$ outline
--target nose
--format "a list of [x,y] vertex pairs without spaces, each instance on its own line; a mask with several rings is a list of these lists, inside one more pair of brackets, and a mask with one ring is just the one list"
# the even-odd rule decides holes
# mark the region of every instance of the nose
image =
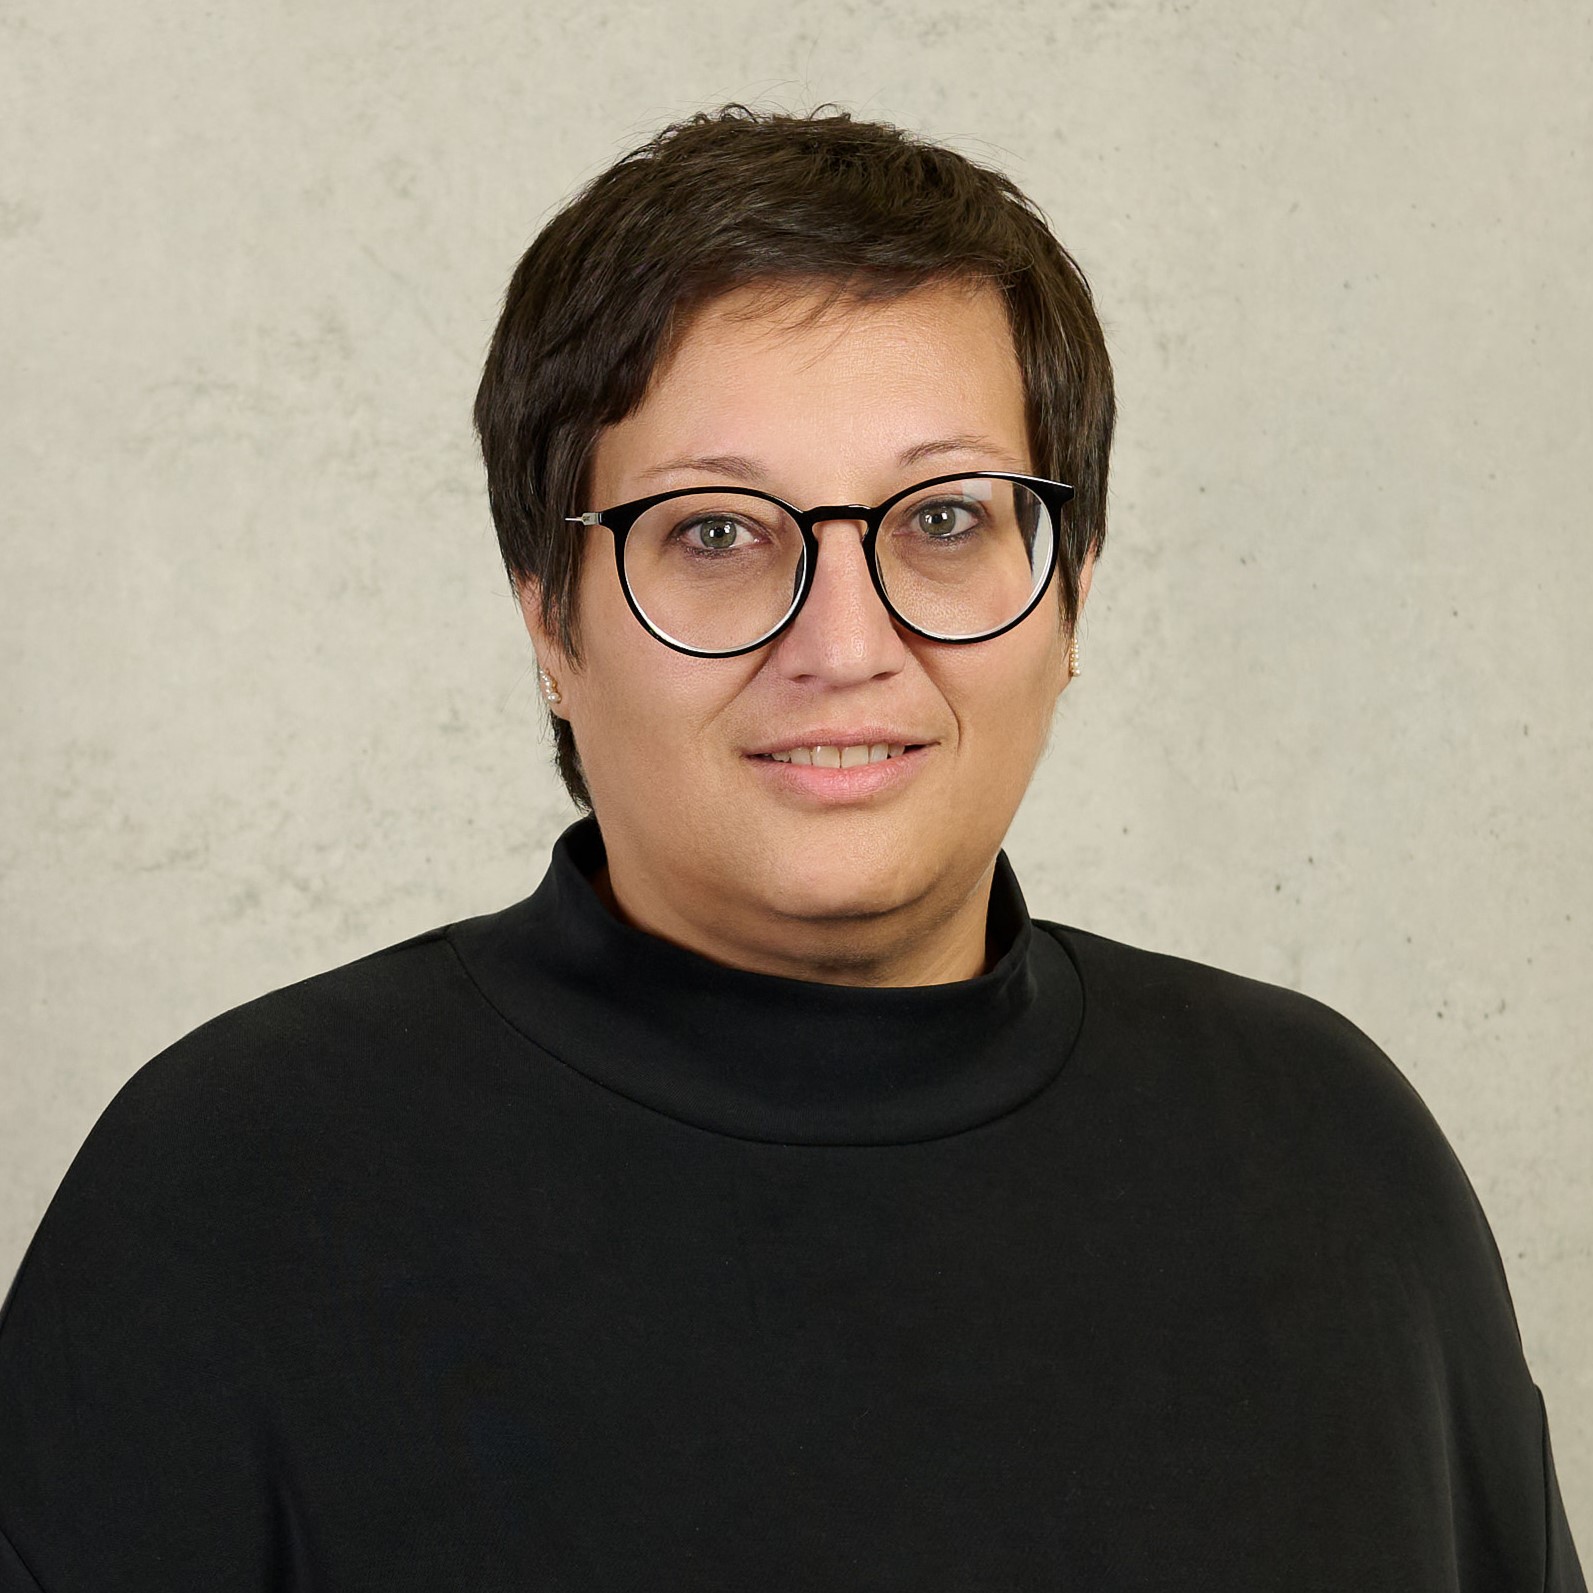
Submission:
[[794,678],[815,677],[836,685],[862,682],[900,670],[907,656],[903,639],[873,584],[861,542],[867,528],[864,521],[835,518],[814,522],[814,534],[820,549],[807,599],[788,631],[780,638],[776,654],[782,671]]

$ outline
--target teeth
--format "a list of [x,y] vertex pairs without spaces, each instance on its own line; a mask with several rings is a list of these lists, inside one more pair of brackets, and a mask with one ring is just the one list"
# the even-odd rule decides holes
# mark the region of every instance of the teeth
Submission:
[[875,743],[844,746],[821,745],[767,754],[773,761],[832,768],[850,768],[901,756],[906,751],[906,744]]

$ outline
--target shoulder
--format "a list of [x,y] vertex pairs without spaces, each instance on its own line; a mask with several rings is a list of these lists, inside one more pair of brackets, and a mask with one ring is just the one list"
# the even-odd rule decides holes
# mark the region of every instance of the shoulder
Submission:
[[121,1247],[148,1253],[158,1232],[160,1247],[217,1248],[220,1234],[269,1222],[295,1188],[322,1187],[340,1163],[378,1163],[383,1141],[429,1107],[424,1080],[473,1016],[497,1024],[460,968],[443,928],[437,928],[250,1000],[201,1024],[137,1068],[104,1106],[66,1169],[33,1238],[22,1270],[43,1250],[99,1252]]
[[1064,946],[1078,968],[1085,992],[1086,1020],[1097,1041],[1162,1054],[1181,1071],[1209,1067],[1254,1086],[1276,1079],[1303,1089],[1347,1090],[1380,1100],[1391,1109],[1422,1106],[1414,1088],[1384,1051],[1350,1017],[1306,993],[1183,957],[1142,948],[1073,927],[1046,922],[1041,926]]
[[1343,1013],[1306,993],[1177,956],[1140,948],[1072,927],[1046,923],[1078,967],[1085,993],[1085,1017],[1079,1040],[1081,1070],[1126,1099],[1139,1124],[1164,1138],[1172,1162],[1192,1154],[1224,1169],[1213,1176],[1244,1185],[1319,1232],[1329,1228],[1400,1253],[1440,1288],[1446,1266],[1509,1309],[1502,1262],[1475,1190],[1445,1133],[1409,1078],[1383,1048]]
[[1042,921],[1041,926],[1068,949],[1104,1017],[1206,1037],[1234,1039],[1243,1034],[1307,1044],[1317,1042],[1330,1051],[1382,1052],[1344,1014],[1305,993],[1188,958],[1136,946],[1071,926]]
[[158,1146],[163,1137],[203,1128],[225,1130],[231,1109],[257,1114],[267,1102],[298,1096],[301,1110],[313,1104],[316,1090],[328,1082],[328,1071],[395,1065],[436,1016],[457,1005],[463,979],[441,926],[254,998],[201,1023],[135,1070],[108,1104],[84,1147],[111,1136]]

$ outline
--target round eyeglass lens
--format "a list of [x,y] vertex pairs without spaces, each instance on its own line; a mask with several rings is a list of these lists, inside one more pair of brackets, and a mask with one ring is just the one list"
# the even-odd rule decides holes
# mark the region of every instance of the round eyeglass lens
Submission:
[[1029,486],[992,477],[978,476],[928,486],[891,507],[880,528],[875,547],[880,578],[892,604],[907,623],[937,639],[971,639],[1002,629],[1026,613],[1050,575],[1056,544],[1056,528],[1044,501]]
[[646,510],[632,525],[623,549],[625,578],[633,599],[653,628],[672,641],[704,653],[748,648],[777,629],[791,611],[802,583],[806,554],[800,527],[782,509],[767,500],[726,489],[675,496]]

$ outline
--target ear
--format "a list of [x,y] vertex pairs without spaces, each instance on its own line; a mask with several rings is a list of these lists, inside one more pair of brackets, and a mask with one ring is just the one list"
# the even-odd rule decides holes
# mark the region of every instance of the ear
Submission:
[[[541,587],[533,578],[525,577],[514,580],[514,591],[521,615],[535,652],[538,666],[554,679],[562,695],[567,691],[568,668],[566,658],[553,635],[543,623],[541,604]],[[548,702],[547,706],[550,713],[558,717],[568,717],[560,711],[562,706]],[[539,697],[543,692],[540,677],[535,685]]]

